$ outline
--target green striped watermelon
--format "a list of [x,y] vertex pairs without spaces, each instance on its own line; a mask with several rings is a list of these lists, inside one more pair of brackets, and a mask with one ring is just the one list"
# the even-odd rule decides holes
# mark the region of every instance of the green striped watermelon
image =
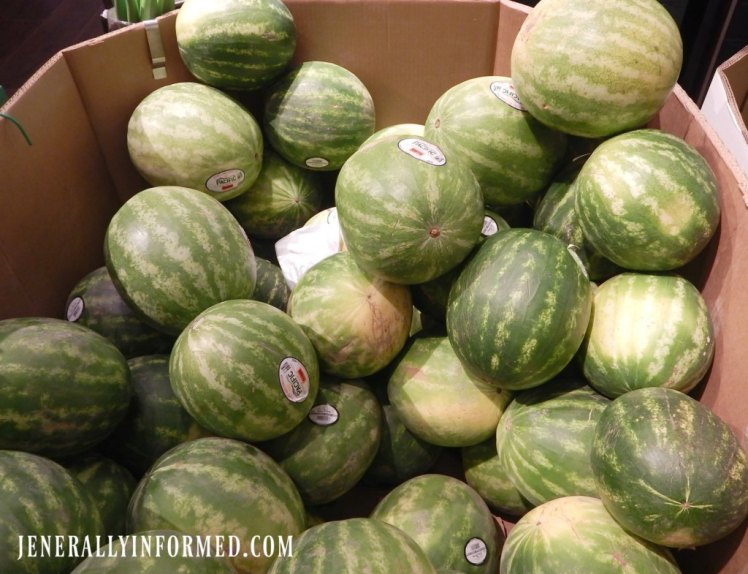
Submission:
[[644,541],[626,531],[608,513],[599,499],[587,496],[570,496],[556,499],[535,508],[522,517],[508,534],[500,562],[500,574],[523,574],[588,572],[598,574],[644,573],[649,574],[679,574],[680,570],[669,550]]
[[289,163],[270,148],[265,148],[263,155],[262,169],[257,179],[249,189],[237,197],[226,202],[226,206],[238,220],[249,236],[270,239],[278,239],[300,227],[312,216],[321,210],[323,198],[323,189],[316,173]]
[[510,392],[484,382],[469,375],[455,353],[447,337],[422,334],[413,339],[407,350],[398,360],[389,378],[387,389],[389,399],[403,423],[413,434],[430,443],[446,447],[461,447],[479,443],[494,434],[503,412],[512,397]]
[[18,449],[56,458],[79,454],[101,442],[125,416],[131,396],[130,375],[126,359],[112,343],[91,329],[60,319],[33,317],[0,320],[0,445],[0,449]]
[[196,82],[179,82],[156,89],[139,102],[130,117],[127,128],[127,144],[129,155],[136,169],[151,186],[181,186],[199,190],[222,201],[238,196],[250,188],[257,178],[262,166],[263,140],[260,126],[249,111],[222,91]]
[[469,79],[451,87],[438,98],[430,110],[425,123],[424,137],[437,145],[448,155],[459,158],[470,167],[479,182],[486,203],[493,206],[518,204],[535,196],[546,187],[564,155],[566,148],[566,135],[543,125],[528,113],[517,96],[511,78],[502,76],[483,76]]
[[290,316],[269,304],[244,299],[226,301],[210,307],[189,324],[178,338],[170,357],[169,375],[172,388],[179,401],[198,423],[218,435],[241,439],[249,442],[273,439],[289,431],[304,419],[314,404],[319,384],[319,367],[314,347],[303,330]]
[[169,355],[148,355],[134,358],[127,361],[131,376],[133,395],[128,412],[124,419],[113,432],[99,447],[102,452],[124,466],[139,479],[157,459],[168,450],[176,445],[193,439],[212,435],[192,418],[177,399],[171,387],[169,376]]
[[580,349],[579,357],[585,377],[594,388],[606,396],[615,397],[637,388],[662,386],[688,392],[700,382],[710,365],[714,354],[715,336],[709,311],[701,294],[690,282],[680,276],[663,274],[623,273],[604,282],[595,291],[593,299],[593,315],[585,341]]
[[180,55],[188,70],[202,82],[223,89],[256,90],[264,87],[285,71],[293,56],[296,46],[296,30],[292,15],[282,0],[189,0],[184,3],[177,15],[175,26],[176,40]]
[[[173,529],[186,534],[206,536],[236,536],[244,548],[234,556],[230,556],[232,565],[238,573],[266,573],[275,556],[250,551],[247,547],[254,536],[269,537],[277,542],[292,540],[304,530],[306,515],[299,493],[289,476],[270,457],[254,446],[233,439],[209,437],[180,444],[163,455],[138,485],[130,504],[127,523],[130,533],[158,529]],[[280,543],[274,546],[276,553],[281,547]]]
[[259,257],[255,257],[256,265],[256,283],[252,298],[259,301],[269,304],[285,312],[291,292],[289,288],[280,266],[266,259]]
[[256,266],[251,245],[238,222],[220,202],[196,190],[180,187],[165,186],[146,189],[131,197],[113,216],[107,228],[104,247],[107,267],[119,293],[140,315],[160,330],[177,336],[195,316],[212,305],[228,299],[249,298],[252,294],[256,280]]
[[360,267],[393,282],[410,284],[426,282],[448,271],[462,261],[478,242],[484,215],[483,200],[479,185],[469,169],[456,159],[452,160],[433,144],[421,138],[403,138],[393,135],[368,146],[353,154],[340,171],[335,190],[336,207],[346,245]]
[[411,479],[394,488],[377,505],[370,516],[397,527],[414,539],[424,551],[436,569],[453,568],[465,572],[495,573],[504,540],[489,509],[478,493],[465,483],[453,477],[439,474],[425,474]]
[[552,381],[539,387],[519,393],[506,409],[496,429],[496,446],[499,459],[511,481],[523,496],[534,505],[565,496],[579,495],[596,496],[597,489],[590,465],[590,452],[597,422],[610,400],[599,394],[580,379],[563,379]]
[[105,265],[90,272],[80,279],[68,295],[65,307],[65,318],[70,321],[89,328],[106,337],[121,351],[126,358],[157,353],[169,353],[175,339],[155,329],[140,318],[125,301],[117,290]]
[[367,146],[394,135],[401,137],[417,137],[422,138],[424,135],[425,126],[423,124],[409,123],[399,123],[378,130],[374,133],[362,143],[359,149]]
[[368,376],[388,365],[405,345],[410,329],[413,309],[410,290],[407,286],[392,283],[367,273],[360,269],[349,252],[340,252],[325,258],[309,269],[294,287],[289,300],[288,313],[304,330],[318,353],[321,370],[329,374],[350,378]]
[[77,479],[81,482],[90,495],[96,506],[103,523],[103,534],[117,536],[125,534],[125,522],[128,504],[137,484],[135,477],[123,466],[111,459],[101,455],[89,453],[78,457],[65,463],[65,468]]
[[682,66],[683,48],[679,28],[665,7],[656,0],[621,0],[614,2],[599,0],[582,3],[571,0],[541,0],[523,23],[513,45],[511,56],[512,76],[521,101],[531,114],[544,124],[574,135],[592,137],[610,135],[642,126],[660,109],[677,81]]
[[[82,559],[80,555],[68,550],[69,537],[76,537],[81,545],[85,536],[94,539],[105,534],[101,518],[93,500],[84,486],[60,465],[44,457],[20,451],[0,450],[0,539],[3,543],[0,547],[0,573],[24,573],[55,574],[68,572]],[[64,543],[62,552],[56,552],[55,536],[61,536]],[[44,548],[41,536],[52,537]]]
[[381,436],[382,415],[379,403],[367,384],[360,380],[336,380],[327,378],[322,380],[316,400],[306,419],[284,436],[256,445],[274,458],[295,482],[305,504],[311,506],[328,503],[346,493],[360,480],[377,453]]
[[629,132],[610,139],[599,145],[587,160],[577,176],[575,206],[585,236],[598,252],[623,268],[641,271],[659,271],[675,269],[690,261],[701,252],[715,232],[721,218],[716,178],[709,165],[696,149],[679,137],[656,129],[644,129]]
[[518,390],[540,385],[557,375],[572,359],[583,340],[589,319],[592,297],[590,284],[581,266],[562,241],[546,233],[531,229],[511,229],[488,238],[457,279],[450,293],[446,316],[448,336],[455,352],[471,375],[499,386]]
[[669,388],[651,387],[631,391],[613,400],[598,421],[591,453],[591,464],[600,497],[611,514],[622,526],[634,534],[658,544],[671,547],[690,547],[704,545],[724,537],[738,527],[748,515],[748,465],[745,452],[730,427],[705,406],[682,392]]
[[178,573],[201,574],[234,574],[234,570],[227,559],[215,555],[232,550],[227,545],[220,550],[213,541],[209,542],[208,551],[198,554],[196,539],[188,535],[172,530],[163,529],[141,532],[117,539],[95,551],[78,565],[70,574],[173,574]]
[[466,483],[479,493],[492,511],[501,514],[513,516],[522,516],[534,506],[522,496],[509,477],[506,468],[501,462],[497,452],[495,435],[488,439],[478,444],[462,448],[461,453],[462,465]]
[[293,164],[307,169],[329,171],[338,170],[348,158],[375,130],[375,111],[372,97],[363,82],[351,71],[334,63],[319,61],[307,61],[285,75],[268,90],[265,96],[263,122],[264,129],[268,142],[280,155]]
[[293,556],[278,557],[268,574],[360,574],[391,574],[397,572],[412,574],[437,574],[429,560],[413,539],[399,529],[379,520],[369,518],[357,517],[323,523],[310,528],[295,540]]

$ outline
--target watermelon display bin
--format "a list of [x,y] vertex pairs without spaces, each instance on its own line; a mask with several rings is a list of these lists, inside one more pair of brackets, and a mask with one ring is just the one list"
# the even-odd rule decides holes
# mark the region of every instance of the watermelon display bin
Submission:
[[[176,37],[177,11],[151,22],[132,25],[56,53],[0,110],[15,121],[0,117],[0,319],[43,316],[64,319],[66,299],[80,278],[105,264],[104,237],[113,215],[128,199],[149,186],[131,160],[127,145],[128,122],[137,105],[149,94],[166,85],[195,80],[181,59]],[[451,87],[477,76],[509,76],[513,43],[531,8],[509,0],[286,0],[296,27],[296,46],[292,62],[321,61],[334,63],[354,73],[369,90],[376,112],[377,129],[400,123],[423,124],[435,101]],[[744,449],[748,449],[748,394],[745,390],[748,370],[748,331],[745,318],[748,313],[748,180],[692,100],[677,84],[648,126],[681,137],[704,157],[717,179],[721,212],[718,229],[704,250],[684,268],[702,296],[713,322],[714,358],[703,380],[690,393],[728,425]],[[744,523],[726,537],[701,546],[673,551],[682,572],[705,574],[748,573],[748,526]],[[358,495],[361,508],[373,509],[374,490],[364,488],[347,497],[348,504]],[[511,530],[513,522],[497,518],[504,530]],[[185,147],[203,145],[197,140],[180,143]],[[15,123],[22,125],[28,141]]]

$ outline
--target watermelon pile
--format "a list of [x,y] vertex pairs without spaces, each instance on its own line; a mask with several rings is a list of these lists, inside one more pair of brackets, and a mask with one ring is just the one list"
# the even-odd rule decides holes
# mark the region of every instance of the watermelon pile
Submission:
[[[679,31],[656,0],[541,0],[521,29],[512,54],[512,77],[483,75],[448,88],[419,122],[380,127],[365,73],[332,62],[296,61],[294,17],[280,0],[186,0],[176,20],[176,43],[193,80],[160,87],[135,104],[124,141],[144,187],[123,203],[102,238],[103,266],[80,278],[59,316],[0,320],[0,536],[13,542],[0,553],[0,572],[157,571],[352,573],[678,572],[678,550],[708,544],[737,530],[748,515],[748,460],[733,430],[689,394],[704,380],[714,357],[717,330],[705,301],[685,271],[713,238],[720,220],[718,181],[699,152],[682,139],[649,126],[676,82],[683,54]],[[131,545],[170,544],[183,550],[196,536],[225,541],[219,552],[185,563],[182,555],[116,557],[127,541],[111,539],[104,554],[17,562],[19,534],[79,536],[134,534]]]

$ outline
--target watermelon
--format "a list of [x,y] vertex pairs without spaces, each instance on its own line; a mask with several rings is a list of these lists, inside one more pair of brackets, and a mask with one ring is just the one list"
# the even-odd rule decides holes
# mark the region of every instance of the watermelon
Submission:
[[263,154],[262,168],[257,179],[249,189],[237,197],[226,202],[228,208],[251,237],[278,239],[303,225],[306,220],[321,210],[323,198],[322,185],[315,172],[293,165],[284,159],[270,148],[266,148]]
[[291,291],[283,275],[281,268],[276,264],[266,259],[259,257],[255,257],[256,265],[256,283],[252,298],[255,300],[269,304],[283,311],[286,310]]
[[423,124],[409,123],[399,123],[378,130],[374,133],[362,143],[359,149],[362,148],[393,135],[397,135],[400,137],[418,137],[422,138],[424,135],[425,126]]
[[306,418],[288,433],[270,441],[256,444],[277,461],[295,482],[305,505],[310,506],[328,503],[346,493],[360,480],[377,453],[381,436],[382,416],[379,403],[367,384],[360,380],[339,380],[325,378],[321,381],[316,401]]
[[54,459],[79,454],[99,443],[111,432],[126,414],[131,394],[130,375],[126,359],[111,342],[91,329],[64,320],[40,317],[6,319],[0,322],[0,421],[0,449],[14,449],[37,453]]
[[177,15],[175,26],[176,41],[182,61],[191,73],[202,82],[222,89],[257,90],[266,86],[286,70],[295,52],[296,42],[296,30],[292,15],[282,0],[188,0],[181,8]]
[[[77,539],[77,544],[82,546],[84,537],[94,540],[105,533],[101,518],[92,498],[84,486],[59,464],[38,455],[20,451],[0,450],[0,538],[3,542],[0,554],[0,571],[5,573],[26,572],[53,574],[69,572],[82,559],[80,555],[81,547],[77,546],[78,552],[68,550],[68,541]],[[62,552],[56,551],[56,536],[62,537],[64,544]]]
[[103,534],[117,536],[125,534],[125,521],[129,500],[135,489],[137,482],[134,476],[123,466],[111,459],[101,455],[89,453],[78,457],[65,463],[65,468],[77,479],[81,482],[91,497],[98,510],[103,523]]
[[151,186],[181,186],[199,190],[222,201],[238,196],[250,188],[260,174],[263,152],[263,138],[259,124],[248,110],[222,91],[196,82],[179,82],[158,88],[141,100],[130,116],[127,127],[127,146],[130,158],[136,169]]
[[524,106],[539,121],[555,129],[579,136],[592,138],[615,134],[642,126],[661,108],[677,81],[683,60],[683,46],[678,26],[664,6],[656,0],[623,0],[609,3],[603,0],[581,3],[570,0],[542,0],[531,12],[519,30],[511,54],[511,69],[515,87]]
[[356,573],[379,574],[391,574],[396,571],[411,574],[437,574],[425,554],[413,539],[397,528],[379,520],[360,517],[327,522],[311,527],[295,540],[293,555],[278,557],[268,574],[352,574]]
[[418,138],[403,138],[393,135],[361,149],[352,155],[341,170],[336,183],[335,196],[338,216],[347,248],[362,268],[389,281],[410,284],[426,282],[448,271],[462,261],[479,241],[484,213],[482,193],[473,173],[457,159],[453,161],[431,142]]
[[567,244],[581,260],[590,279],[594,281],[603,280],[621,271],[619,267],[596,251],[585,237],[575,206],[576,187],[574,183],[584,161],[577,161],[569,165],[554,177],[547,189],[538,202],[534,212],[532,227],[556,236]]
[[659,387],[649,387],[630,391],[613,400],[601,415],[596,428],[591,454],[592,469],[599,494],[606,508],[621,525],[635,535],[660,545],[683,548],[704,545],[722,538],[737,528],[748,515],[748,465],[745,452],[731,428],[707,407],[680,391]]
[[592,296],[590,283],[581,266],[562,241],[546,233],[531,229],[510,229],[487,239],[453,285],[449,298],[446,316],[447,334],[456,354],[472,376],[505,388],[517,390],[538,386],[556,376],[573,358],[584,338],[590,314]]
[[197,553],[197,538],[172,530],[163,529],[134,533],[125,538],[113,539],[111,543],[103,546],[87,557],[70,574],[133,574],[171,574],[179,572],[188,572],[192,574],[231,574],[235,572],[226,558],[219,555],[233,549],[229,547],[219,548],[211,539],[205,553]]
[[424,137],[437,145],[448,155],[459,158],[470,167],[480,184],[485,202],[493,206],[518,204],[535,196],[546,187],[564,155],[566,148],[566,135],[543,125],[528,113],[517,96],[511,78],[502,76],[483,76],[469,79],[451,87],[438,98],[430,110],[425,122]]
[[104,248],[107,268],[118,291],[132,308],[151,325],[166,333],[176,336],[202,311],[221,301],[251,297],[256,281],[256,266],[251,245],[238,222],[220,202],[196,190],[180,187],[164,186],[146,189],[133,196],[114,214],[107,228]]
[[598,252],[623,268],[640,271],[662,271],[675,269],[694,259],[704,248],[716,231],[720,217],[719,195],[715,176],[708,164],[696,149],[679,137],[656,129],[644,129],[629,132],[607,140],[598,146],[584,164],[576,180],[575,206],[585,237]]
[[175,339],[157,330],[145,322],[135,313],[118,292],[106,267],[102,266],[88,273],[77,282],[67,297],[65,308],[65,318],[70,321],[89,328],[106,337],[128,358],[155,353],[169,353]]
[[569,496],[552,500],[531,510],[521,518],[508,534],[500,562],[500,574],[524,574],[578,572],[593,572],[597,574],[619,574],[625,572],[655,574],[679,574],[680,570],[669,550],[643,540],[629,533],[610,516],[599,499],[588,496]]
[[421,439],[436,445],[447,447],[461,447],[479,443],[494,434],[503,412],[512,397],[510,392],[472,377],[467,373],[446,336],[436,336],[424,333],[415,337],[405,353],[400,357],[389,378],[387,389],[388,397],[398,416],[410,431]]
[[461,448],[461,460],[465,481],[470,486],[482,497],[492,511],[499,514],[514,516],[521,516],[535,506],[525,498],[514,485],[509,476],[497,453],[496,436],[493,436],[478,444]]
[[[306,515],[299,493],[289,476],[271,458],[256,447],[243,442],[227,438],[207,437],[180,444],[163,455],[138,485],[129,507],[127,523],[130,533],[158,529],[172,529],[191,535],[237,537],[240,543],[248,546],[255,535],[279,542],[272,547],[276,553],[287,543],[304,530]],[[259,552],[251,552],[245,547],[243,551],[230,556],[232,565],[238,573],[266,573],[275,556]]]
[[596,496],[597,489],[590,464],[590,452],[597,422],[610,400],[596,392],[581,379],[560,379],[519,393],[507,408],[496,430],[496,446],[499,459],[512,483],[529,502],[536,505],[565,496],[579,495]]
[[314,347],[303,330],[290,316],[269,304],[244,299],[226,301],[210,307],[189,324],[178,338],[170,357],[169,376],[172,388],[179,401],[196,421],[215,434],[252,442],[272,439],[288,432],[301,422],[313,406],[319,383],[319,366]]
[[412,300],[408,286],[392,283],[367,273],[360,269],[349,252],[341,252],[325,258],[309,269],[294,287],[289,300],[288,313],[304,330],[318,353],[321,370],[326,373],[348,378],[368,376],[381,369],[391,362],[407,341],[412,319]]
[[338,170],[348,158],[375,130],[375,111],[372,97],[363,82],[351,71],[334,63],[321,61],[306,61],[298,67],[287,73],[267,90],[264,102],[263,126],[268,142],[280,155],[293,164],[306,169],[326,171]]
[[413,538],[424,551],[435,568],[452,568],[465,572],[476,572],[495,573],[504,540],[489,509],[478,493],[465,483],[453,477],[440,474],[425,474],[413,478],[397,486],[384,496],[371,513],[371,517],[395,526]]
[[714,354],[715,336],[710,314],[702,295],[689,281],[677,275],[636,273],[631,272],[618,275],[602,283],[595,291],[593,301],[593,315],[584,344],[580,347],[579,357],[585,377],[597,391],[612,398],[637,388],[661,386],[688,392],[698,384],[711,364]]
[[129,470],[135,477],[140,478],[157,459],[168,450],[176,445],[193,439],[211,435],[211,433],[198,424],[181,405],[172,390],[169,377],[169,355],[147,355],[133,358],[128,361],[131,376],[133,395],[127,414],[122,421],[105,441],[99,445],[99,450]]

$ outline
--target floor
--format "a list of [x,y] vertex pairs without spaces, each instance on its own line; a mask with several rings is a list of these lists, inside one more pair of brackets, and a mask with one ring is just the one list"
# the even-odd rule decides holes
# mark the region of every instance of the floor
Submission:
[[100,35],[104,31],[100,16],[104,8],[103,0],[2,0],[0,11],[0,83],[9,97],[43,64],[60,49]]

